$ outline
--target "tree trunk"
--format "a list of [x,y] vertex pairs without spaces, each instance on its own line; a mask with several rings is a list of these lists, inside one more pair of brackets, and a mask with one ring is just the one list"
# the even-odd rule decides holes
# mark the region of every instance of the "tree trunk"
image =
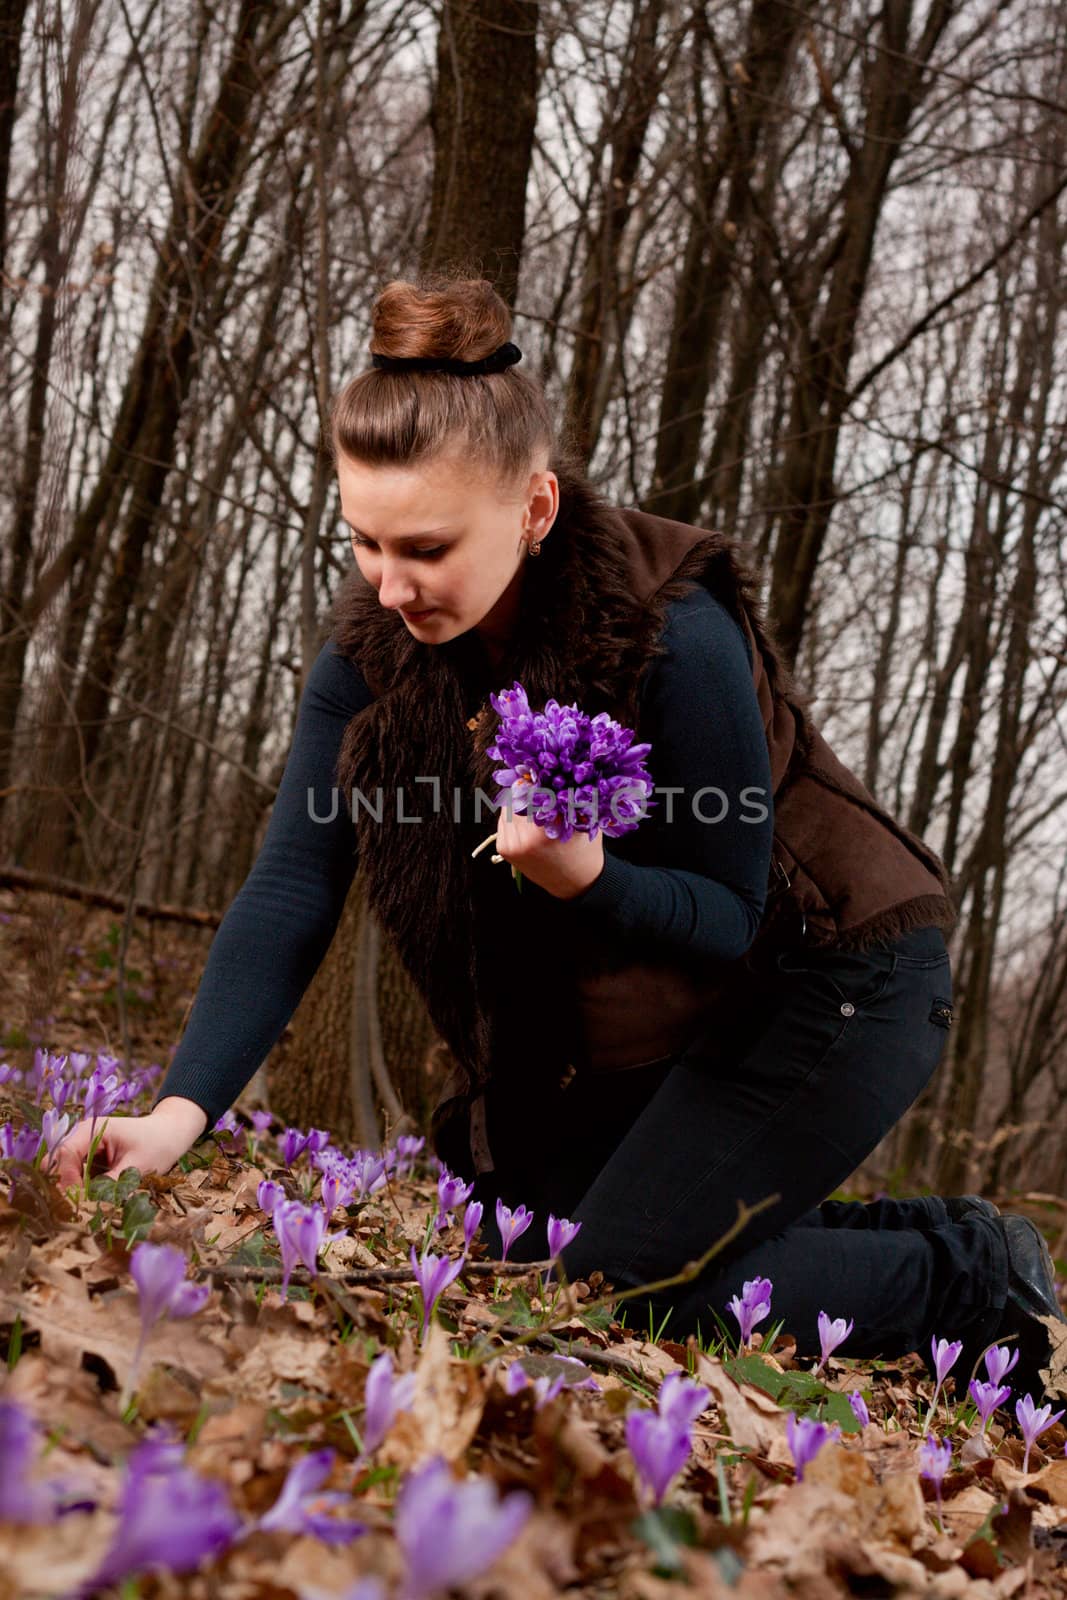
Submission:
[[437,77],[430,118],[435,143],[430,211],[422,251],[423,265],[433,268],[462,268],[487,277],[507,304],[514,305],[525,230],[525,210],[537,109],[537,32],[540,6],[513,0],[471,0],[466,5],[444,0],[437,46]]

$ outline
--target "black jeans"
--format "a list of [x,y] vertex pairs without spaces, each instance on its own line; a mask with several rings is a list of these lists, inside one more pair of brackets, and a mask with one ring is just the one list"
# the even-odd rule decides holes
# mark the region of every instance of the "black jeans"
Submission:
[[477,1179],[475,1195],[486,1203],[483,1230],[492,1254],[501,1253],[494,1200],[532,1207],[536,1221],[508,1252],[514,1261],[544,1258],[547,1212],[582,1222],[581,1232],[562,1257],[571,1278],[599,1268],[617,1289],[633,1287],[670,1275],[704,1253],[735,1222],[739,1199],[749,1204],[777,1195],[693,1282],[629,1302],[628,1326],[646,1327],[650,1308],[658,1324],[668,1307],[667,1337],[715,1333],[712,1307],[733,1326],[725,1304],[747,1278],[769,1277],[773,1284],[771,1322],[781,1317],[803,1355],[818,1354],[817,1315],[854,1318],[854,1329],[839,1351],[857,1358],[928,1350],[931,1336],[983,1335],[998,1322],[1009,1284],[1006,1247],[996,1224],[978,1215],[953,1224],[938,1197],[847,1203],[826,1200],[887,1134],[929,1081],[943,1052],[952,1000],[949,954],[938,929],[921,929],[862,953],[808,950],[779,957],[777,976],[722,1029],[707,1030],[684,1053],[659,1066],[578,1078],[519,1096],[503,1082],[489,1086],[489,1136],[498,1167]]

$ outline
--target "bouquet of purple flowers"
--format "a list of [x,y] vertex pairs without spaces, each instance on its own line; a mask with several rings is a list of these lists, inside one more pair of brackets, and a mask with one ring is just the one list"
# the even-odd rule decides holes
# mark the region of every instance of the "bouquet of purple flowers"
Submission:
[[[591,717],[575,704],[563,705],[551,698],[542,712],[532,712],[525,689],[517,680],[511,688],[489,698],[500,719],[495,743],[487,747],[487,754],[504,764],[493,775],[501,787],[495,799],[498,806],[509,795],[512,810],[528,815],[551,838],[566,841],[579,831],[594,839],[598,831],[616,838],[636,828],[652,804],[653,781],[643,763],[651,744],[633,742],[633,732],[603,712]],[[473,855],[497,838],[495,833],[478,846]]]

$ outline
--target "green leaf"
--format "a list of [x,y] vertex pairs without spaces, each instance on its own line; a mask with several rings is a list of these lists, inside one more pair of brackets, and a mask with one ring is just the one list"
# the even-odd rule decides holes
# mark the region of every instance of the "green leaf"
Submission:
[[744,1564],[735,1550],[728,1546],[724,1546],[713,1552],[712,1557],[719,1569],[726,1583],[731,1587],[735,1587],[744,1571]]
[[695,1524],[689,1511],[676,1507],[662,1506],[644,1511],[631,1525],[631,1531],[647,1545],[655,1557],[655,1573],[669,1577],[680,1571],[682,1564],[680,1552],[683,1547],[694,1547],[697,1541]]
[[142,1191],[137,1191],[128,1197],[123,1208],[121,1231],[128,1244],[132,1245],[147,1238],[153,1226],[158,1214],[157,1208],[152,1205],[147,1195]]
[[792,1410],[799,1416],[813,1416],[840,1425],[842,1432],[855,1433],[862,1431],[845,1394],[831,1389],[809,1371],[792,1370],[781,1372],[767,1364],[758,1355],[748,1354],[724,1360],[723,1367],[733,1378],[757,1386],[785,1409]]
[[578,1314],[578,1318],[584,1325],[592,1330],[601,1330],[606,1331],[610,1326],[614,1316],[608,1306],[601,1305],[588,1312]]
[[724,1370],[738,1381],[750,1383],[759,1388],[777,1401],[785,1385],[785,1374],[771,1367],[754,1353],[723,1359]]
[[843,1433],[860,1433],[862,1429],[850,1405],[846,1394],[838,1392],[830,1394],[820,1410],[821,1419],[840,1426]]
[[229,1259],[235,1264],[259,1266],[271,1261],[267,1238],[264,1232],[257,1232],[244,1240]]
[[99,1201],[116,1202],[116,1181],[108,1176],[99,1176],[90,1179],[88,1187],[88,1198]]
[[516,1287],[507,1301],[498,1301],[493,1304],[493,1310],[499,1313],[501,1321],[513,1323],[523,1327],[538,1326],[542,1320],[541,1316],[532,1312],[530,1308],[529,1298],[521,1288]]
[[7,1359],[7,1365],[9,1370],[13,1369],[20,1357],[22,1349],[22,1321],[21,1312],[16,1314],[9,1340]]
[[399,1476],[399,1468],[395,1465],[383,1465],[371,1468],[365,1477],[360,1477],[359,1490],[361,1495],[371,1488],[382,1483],[388,1484]]
[[125,1203],[130,1194],[140,1187],[141,1179],[141,1172],[136,1168],[131,1166],[122,1170],[116,1184],[115,1198],[116,1203]]

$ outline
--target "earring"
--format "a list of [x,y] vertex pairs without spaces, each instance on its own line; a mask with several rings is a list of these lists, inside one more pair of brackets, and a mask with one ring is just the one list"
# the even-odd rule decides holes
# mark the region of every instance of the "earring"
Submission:
[[528,546],[528,551],[530,556],[538,556],[541,551],[541,541],[537,540]]

